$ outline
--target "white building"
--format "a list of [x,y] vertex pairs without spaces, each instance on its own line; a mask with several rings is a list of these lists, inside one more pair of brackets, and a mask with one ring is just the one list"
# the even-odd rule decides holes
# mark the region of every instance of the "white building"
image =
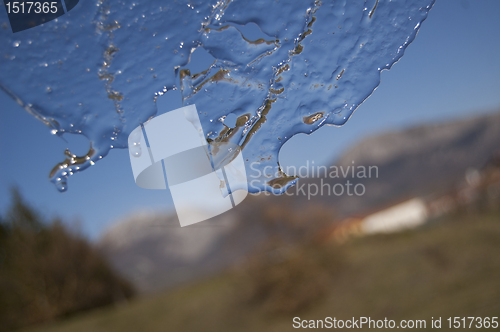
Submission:
[[428,214],[427,206],[423,200],[418,198],[415,198],[369,215],[362,220],[361,225],[361,229],[363,233],[367,234],[396,232],[401,230],[414,228],[422,224],[427,220]]

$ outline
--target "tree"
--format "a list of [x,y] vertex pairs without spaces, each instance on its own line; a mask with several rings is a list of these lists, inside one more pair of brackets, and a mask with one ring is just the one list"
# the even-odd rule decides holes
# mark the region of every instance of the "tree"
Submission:
[[133,295],[133,288],[128,282],[116,274],[106,260],[86,239],[68,230],[59,219],[45,222],[40,214],[25,203],[17,190],[13,190],[10,210],[5,217],[0,217],[0,331],[6,331],[28,325],[39,323],[93,308],[106,305],[129,298]]

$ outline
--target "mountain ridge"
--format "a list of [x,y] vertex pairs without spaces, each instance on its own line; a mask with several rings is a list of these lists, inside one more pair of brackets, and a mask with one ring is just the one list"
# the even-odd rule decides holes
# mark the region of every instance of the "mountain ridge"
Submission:
[[[340,157],[334,165],[347,167],[354,161],[356,165],[376,165],[380,174],[375,178],[360,179],[300,179],[298,185],[329,183],[333,185],[350,180],[365,185],[366,193],[361,196],[317,196],[309,198],[302,196],[249,195],[244,203],[222,215],[192,226],[181,228],[175,215],[138,214],[118,223],[104,234],[99,242],[99,247],[117,269],[137,285],[140,291],[151,292],[196,280],[237,264],[251,253],[264,247],[267,239],[275,232],[287,232],[285,223],[277,228],[266,223],[267,218],[276,219],[278,225],[281,219],[292,219],[311,208],[332,223],[346,216],[373,209],[401,199],[445,192],[462,182],[468,169],[480,169],[500,147],[500,112],[490,114],[438,124],[422,125],[363,139]],[[319,225],[313,217],[307,218],[307,223],[303,223],[303,230],[313,229]]]

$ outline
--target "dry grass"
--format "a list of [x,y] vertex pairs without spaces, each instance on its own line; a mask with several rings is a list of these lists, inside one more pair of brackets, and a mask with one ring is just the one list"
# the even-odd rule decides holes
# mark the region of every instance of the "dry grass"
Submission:
[[[425,319],[430,322],[431,317],[468,316],[500,316],[500,213],[485,213],[465,216],[454,216],[434,222],[418,230],[398,234],[360,238],[343,244],[290,252],[287,260],[282,260],[253,276],[249,269],[246,274],[232,273],[150,298],[138,300],[123,306],[101,310],[32,330],[37,332],[88,331],[99,332],[157,331],[292,331],[292,319],[296,316],[306,319],[321,319],[329,316],[344,319],[367,316],[377,319]],[[334,260],[331,266],[324,266],[325,260],[316,256],[327,257],[336,252],[341,253],[341,260]],[[297,293],[307,298],[306,305],[298,306],[293,301]],[[255,295],[248,302],[248,292]],[[289,308],[284,304],[291,302]]]

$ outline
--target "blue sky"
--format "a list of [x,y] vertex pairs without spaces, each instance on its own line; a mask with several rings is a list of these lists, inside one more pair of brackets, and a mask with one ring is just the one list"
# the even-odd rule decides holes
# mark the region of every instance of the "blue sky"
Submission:
[[[311,135],[299,135],[291,139],[283,148],[279,158],[283,165],[302,165],[308,160],[320,164],[328,163],[338,157],[340,153],[368,135],[389,130],[396,130],[416,124],[444,121],[468,116],[500,108],[500,21],[497,16],[500,11],[500,0],[437,0],[414,42],[408,48],[404,57],[389,71],[383,71],[381,84],[371,97],[361,105],[344,127],[324,127]],[[0,153],[2,157],[0,167],[0,212],[5,213],[9,200],[9,191],[12,186],[17,186],[28,201],[48,216],[59,215],[70,223],[79,221],[83,234],[95,239],[110,224],[139,210],[171,210],[172,203],[169,191],[144,190],[135,185],[132,174],[127,150],[114,150],[104,159],[89,169],[69,178],[69,191],[60,194],[48,180],[48,175],[53,166],[64,159],[64,149],[68,147],[77,155],[86,152],[88,144],[85,139],[75,136],[68,139],[68,143],[50,133],[50,129],[28,114],[0,91]],[[178,104],[170,107],[175,108],[181,105],[177,99]]]

